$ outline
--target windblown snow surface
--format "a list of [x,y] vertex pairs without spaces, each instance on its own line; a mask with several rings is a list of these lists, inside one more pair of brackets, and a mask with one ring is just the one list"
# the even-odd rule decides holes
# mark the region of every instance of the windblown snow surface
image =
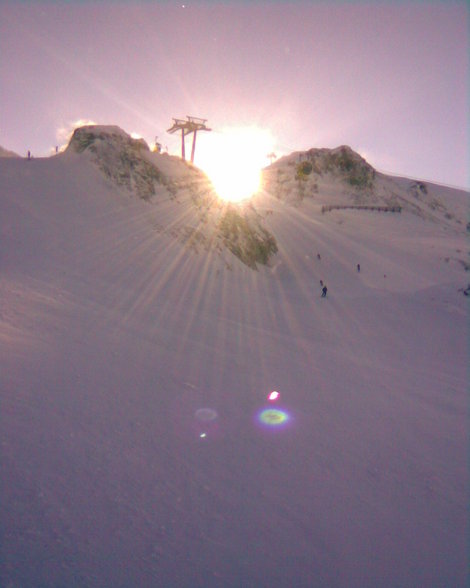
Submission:
[[[292,173],[301,157],[297,153],[267,169],[266,189],[253,204],[265,228],[274,236],[278,249],[266,265],[250,268],[223,245],[209,246],[204,237],[210,222],[187,196],[196,176],[189,166],[169,156],[145,153],[145,160],[158,168],[155,181],[164,181],[151,197],[139,198],[128,175],[124,183],[88,153],[69,150],[48,159],[0,158],[1,541],[0,584],[3,588],[56,587],[333,587],[464,587],[467,580],[468,493],[466,368],[468,299],[463,292],[469,283],[466,230],[469,196],[466,192],[377,175],[373,191],[351,191],[335,173],[296,179]],[[274,389],[281,397],[271,408],[282,409],[289,417],[284,426],[263,425],[258,418]],[[322,209],[333,204],[388,201],[403,207],[400,213],[352,208]],[[200,229],[199,238],[187,240],[188,227]],[[321,299],[320,279],[328,286],[328,296]]]

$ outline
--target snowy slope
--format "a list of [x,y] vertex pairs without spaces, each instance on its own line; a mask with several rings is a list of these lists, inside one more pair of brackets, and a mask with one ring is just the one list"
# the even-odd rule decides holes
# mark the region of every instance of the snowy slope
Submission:
[[[65,154],[47,159],[0,159],[0,311],[2,544],[0,575],[1,586],[286,587],[465,586],[468,488],[467,467],[466,379],[468,299],[461,292],[468,284],[465,211],[469,195],[427,185],[428,194],[413,195],[412,182],[376,176],[368,194],[382,204],[393,190],[403,206],[400,214],[348,208],[321,211],[325,205],[365,202],[358,187],[351,191],[337,170],[320,174],[300,180],[313,190],[299,195],[297,178],[288,176],[281,192],[265,191],[255,201],[256,225],[275,237],[278,251],[255,270],[235,256],[218,233],[218,203],[207,205],[205,223],[190,191],[204,182],[197,173],[173,158],[147,153],[166,181],[155,180],[155,194],[143,198],[127,172],[121,179],[103,169],[116,170],[102,154],[70,148]],[[256,417],[273,388],[281,393],[280,405],[292,416],[285,429],[263,428]],[[180,236],[187,225],[199,229],[215,247],[189,246]],[[320,279],[328,284],[328,298],[320,299]],[[429,193],[446,209],[429,208]],[[202,187],[199,197],[212,199]]]
[[15,152],[8,150],[0,146],[0,157],[20,157]]

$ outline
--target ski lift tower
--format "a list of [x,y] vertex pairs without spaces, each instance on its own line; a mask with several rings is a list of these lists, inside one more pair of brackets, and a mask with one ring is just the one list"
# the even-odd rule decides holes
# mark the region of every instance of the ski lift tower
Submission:
[[171,134],[181,130],[182,136],[182,159],[185,160],[185,137],[193,132],[193,138],[191,156],[191,163],[194,163],[194,158],[197,132],[202,130],[207,131],[211,131],[211,129],[206,126],[207,119],[197,118],[198,117],[187,116],[186,120],[173,118],[173,126],[166,131]]

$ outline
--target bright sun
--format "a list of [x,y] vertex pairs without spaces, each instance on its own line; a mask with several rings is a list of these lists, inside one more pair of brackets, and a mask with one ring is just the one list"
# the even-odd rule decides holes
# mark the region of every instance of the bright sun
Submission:
[[196,164],[208,175],[220,197],[225,200],[236,202],[249,198],[260,189],[261,169],[268,164],[267,156],[273,149],[273,139],[269,132],[256,127],[243,127],[239,128],[227,128],[220,132],[214,131],[197,137],[201,138],[196,150]]

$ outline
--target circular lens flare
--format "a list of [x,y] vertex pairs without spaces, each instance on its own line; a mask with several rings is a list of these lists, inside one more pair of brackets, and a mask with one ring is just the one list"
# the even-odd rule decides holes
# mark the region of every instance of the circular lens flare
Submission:
[[269,401],[274,402],[278,400],[280,396],[279,392],[275,391],[272,391],[267,397]]
[[263,409],[259,414],[258,418],[261,423],[270,427],[275,427],[287,424],[290,418],[289,414],[283,410],[270,408],[268,409]]
[[213,409],[209,408],[201,408],[197,410],[196,410],[194,414],[195,418],[200,421],[203,422],[207,422],[214,421],[218,416],[217,412]]

